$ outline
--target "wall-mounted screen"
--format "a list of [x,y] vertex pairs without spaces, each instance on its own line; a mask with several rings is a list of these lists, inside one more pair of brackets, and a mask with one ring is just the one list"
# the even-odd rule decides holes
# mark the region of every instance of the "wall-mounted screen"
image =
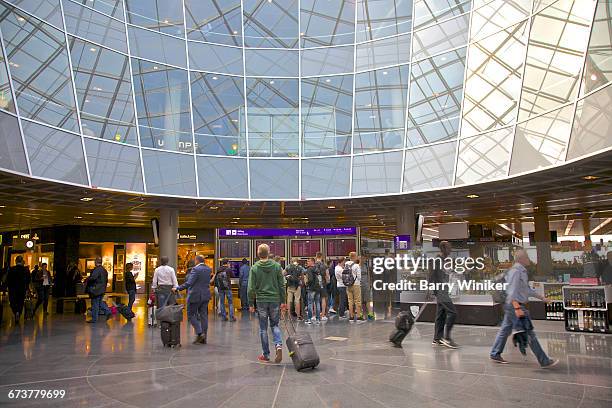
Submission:
[[328,239],[326,243],[327,253],[327,257],[333,257],[348,256],[349,252],[356,252],[356,239]]
[[255,240],[255,248],[258,248],[260,244],[267,244],[270,248],[270,253],[276,256],[286,257],[285,240],[278,239],[276,240]]
[[291,240],[291,257],[314,257],[317,252],[321,251],[321,244],[320,240]]
[[249,240],[231,240],[225,239],[219,241],[219,258],[249,258]]

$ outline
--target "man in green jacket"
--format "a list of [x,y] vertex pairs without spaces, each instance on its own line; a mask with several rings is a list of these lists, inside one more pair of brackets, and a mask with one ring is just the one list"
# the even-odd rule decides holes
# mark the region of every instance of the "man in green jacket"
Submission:
[[269,258],[270,247],[266,244],[260,244],[257,250],[259,260],[252,266],[249,276],[248,285],[249,311],[254,312],[254,301],[257,300],[257,309],[259,320],[260,332],[263,354],[258,357],[259,361],[266,362],[270,362],[270,353],[267,329],[268,327],[268,319],[272,332],[276,350],[274,363],[280,363],[282,360],[282,334],[279,327],[280,313],[286,309],[286,304],[283,303],[285,298],[285,284],[280,264]]

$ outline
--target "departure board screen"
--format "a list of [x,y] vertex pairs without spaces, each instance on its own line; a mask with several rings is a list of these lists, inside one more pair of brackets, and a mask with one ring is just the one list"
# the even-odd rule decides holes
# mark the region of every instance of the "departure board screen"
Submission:
[[249,258],[249,240],[231,240],[225,239],[219,241],[220,243],[219,254],[220,258]]
[[335,257],[340,256],[348,256],[349,252],[356,251],[356,239],[328,239],[326,243],[327,251],[327,256],[331,256]]
[[317,252],[321,251],[321,242],[318,240],[291,240],[291,257],[314,257]]
[[270,248],[270,253],[276,256],[286,257],[285,245],[285,241],[281,239],[278,240],[256,240],[255,248],[258,248],[260,244],[267,244]]

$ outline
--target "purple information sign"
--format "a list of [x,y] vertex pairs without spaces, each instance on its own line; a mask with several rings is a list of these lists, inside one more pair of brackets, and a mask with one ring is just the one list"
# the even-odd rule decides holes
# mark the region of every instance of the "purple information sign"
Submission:
[[410,249],[411,237],[410,235],[396,235],[394,238],[394,246],[395,250],[406,250]]
[[346,235],[356,235],[357,232],[356,227],[337,227],[335,228],[316,228],[294,229],[271,228],[259,229],[219,229],[219,237],[251,237],[274,236],[323,236]]

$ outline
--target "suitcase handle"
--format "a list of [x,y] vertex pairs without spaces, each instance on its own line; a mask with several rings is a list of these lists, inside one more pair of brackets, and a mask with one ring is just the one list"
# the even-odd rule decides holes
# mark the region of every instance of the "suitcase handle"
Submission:
[[[295,326],[295,324],[291,318],[289,311],[290,310],[286,310],[281,312],[281,318],[285,326],[285,330],[286,330],[288,336],[292,334],[290,333],[296,334],[297,330]],[[289,329],[291,326],[291,330]]]

